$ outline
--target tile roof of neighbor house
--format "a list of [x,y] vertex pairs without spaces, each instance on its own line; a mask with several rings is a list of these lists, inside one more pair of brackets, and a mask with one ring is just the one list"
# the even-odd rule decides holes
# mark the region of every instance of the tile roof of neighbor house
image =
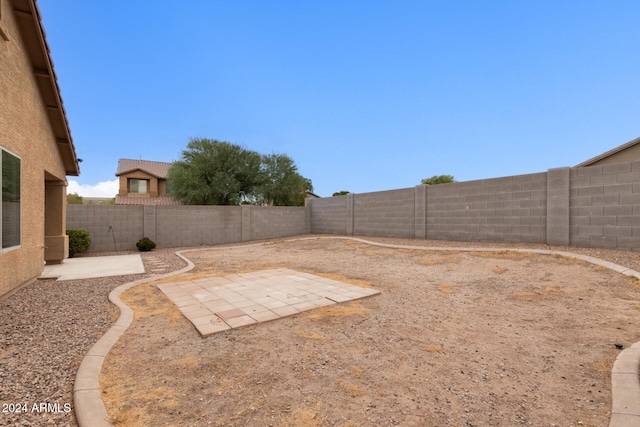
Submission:
[[168,206],[178,206],[182,204],[170,196],[147,197],[131,196],[124,196],[116,195],[115,205],[145,205]]
[[138,170],[143,171],[161,179],[166,179],[169,169],[173,163],[142,160],[126,159],[118,159],[118,168],[115,175],[117,176]]
[[598,161],[611,156],[619,152],[629,148],[635,145],[640,143],[640,137],[639,137],[615,148],[599,155],[583,162],[573,167],[584,167],[589,166]]
[[66,175],[77,177],[80,173],[79,161],[77,157],[59,86],[58,81],[42,21],[42,15],[35,0],[10,0],[13,7],[27,55],[32,63],[34,76],[47,111],[51,125],[64,166]]

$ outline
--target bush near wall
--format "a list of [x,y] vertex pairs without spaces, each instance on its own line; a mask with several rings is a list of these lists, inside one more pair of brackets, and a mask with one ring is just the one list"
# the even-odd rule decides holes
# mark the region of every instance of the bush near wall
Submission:
[[87,230],[77,229],[69,229],[65,231],[69,238],[69,257],[72,258],[75,254],[84,252],[88,250],[90,246],[91,242],[90,234]]

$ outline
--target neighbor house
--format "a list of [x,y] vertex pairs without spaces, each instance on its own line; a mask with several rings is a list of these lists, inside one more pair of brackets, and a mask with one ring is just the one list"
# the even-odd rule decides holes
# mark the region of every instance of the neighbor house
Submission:
[[169,188],[167,184],[167,175],[172,163],[142,160],[123,159],[119,159],[118,164],[118,168],[116,174],[119,178],[119,191],[116,197],[115,205],[179,205],[180,203],[171,197]]
[[575,166],[575,168],[608,164],[630,162],[640,160],[640,138],[635,139],[581,163]]
[[0,226],[2,239],[0,251],[0,296],[36,279],[42,273],[44,263],[61,263],[68,255],[68,238],[66,234],[66,176],[78,176],[80,171],[65,111],[38,7],[35,0],[0,0],[0,165],[2,188],[1,219]]

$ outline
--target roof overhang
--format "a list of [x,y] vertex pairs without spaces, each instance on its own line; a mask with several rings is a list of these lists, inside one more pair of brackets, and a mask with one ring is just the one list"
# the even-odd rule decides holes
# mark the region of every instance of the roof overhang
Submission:
[[135,168],[131,169],[122,171],[116,173],[115,176],[119,176],[128,174],[139,171],[159,179],[165,179],[167,178],[158,175],[143,168]]
[[599,155],[583,162],[575,166],[576,168],[581,167],[585,167],[590,166],[604,159],[612,156],[620,152],[630,148],[640,143],[640,137],[639,137],[615,148]]
[[41,94],[56,141],[59,152],[64,165],[66,175],[77,176],[81,173],[67,118],[48,45],[40,11],[35,0],[11,0],[22,38],[25,47],[33,68],[33,72]]

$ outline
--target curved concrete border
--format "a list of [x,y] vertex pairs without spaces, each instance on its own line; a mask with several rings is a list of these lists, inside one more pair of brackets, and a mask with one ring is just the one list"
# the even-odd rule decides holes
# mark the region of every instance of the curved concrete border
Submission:
[[[175,253],[187,263],[187,267],[177,271],[128,283],[118,287],[109,294],[109,300],[120,309],[120,316],[116,322],[84,357],[78,370],[73,390],[76,419],[79,427],[113,427],[101,396],[99,378],[103,363],[109,351],[134,320],[133,311],[118,298],[122,292],[136,285],[184,273],[194,268],[194,264],[182,254],[186,252],[229,248],[225,246],[188,249]],[[609,427],[632,427],[640,425],[640,341],[620,353],[617,357],[612,370],[612,407]],[[240,246],[256,246],[282,242],[290,242],[303,240],[334,239],[352,240],[375,246],[403,249],[467,252],[494,252],[509,251],[547,255],[555,255],[577,259],[596,265],[605,267],[621,274],[640,279],[640,273],[629,268],[593,257],[563,251],[528,249],[498,248],[438,247],[387,244],[358,238],[339,236],[319,236],[271,241],[249,244]]]
[[101,396],[99,380],[102,366],[107,355],[111,349],[133,321],[134,317],[133,310],[120,300],[119,296],[128,289],[139,284],[177,275],[188,271],[194,268],[194,264],[179,252],[175,253],[186,262],[187,266],[179,270],[169,273],[139,280],[122,285],[112,290],[109,296],[109,300],[120,309],[120,316],[115,323],[85,355],[79,367],[73,389],[74,409],[77,422],[80,427],[113,427]]

